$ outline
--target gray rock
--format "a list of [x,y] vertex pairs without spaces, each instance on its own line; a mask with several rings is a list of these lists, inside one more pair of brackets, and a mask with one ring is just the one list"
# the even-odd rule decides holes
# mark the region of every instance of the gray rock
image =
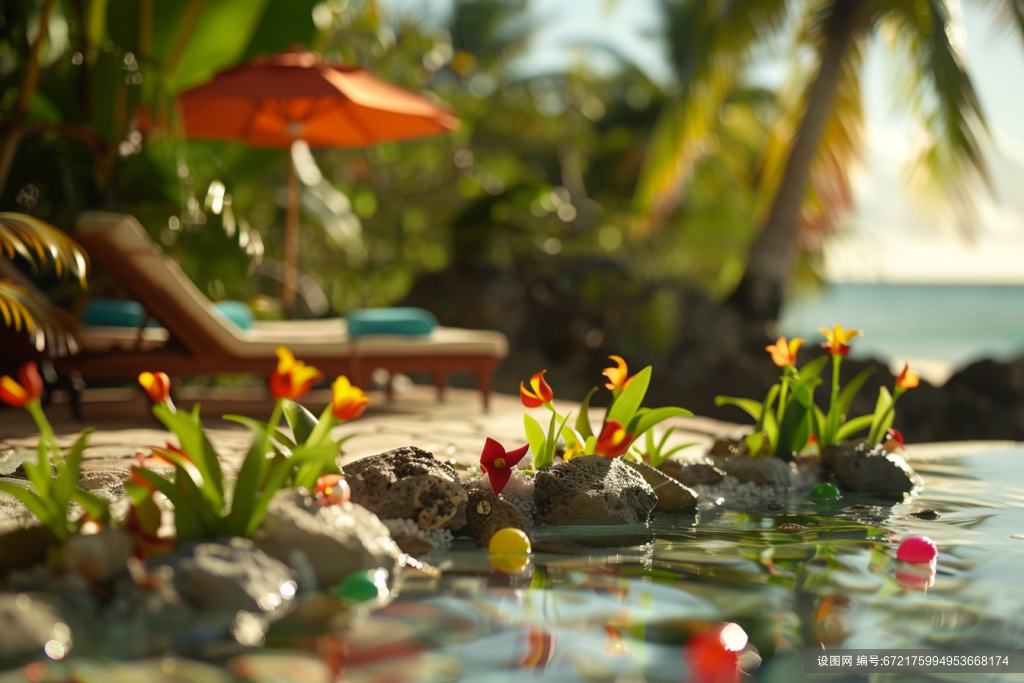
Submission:
[[254,538],[257,547],[272,557],[289,564],[294,564],[296,553],[301,553],[314,575],[317,588],[324,589],[334,586],[354,571],[383,568],[393,575],[398,565],[401,552],[391,537],[387,527],[372,513],[363,507],[352,503],[318,506],[293,490],[277,492],[268,509],[268,514]]
[[466,488],[468,496],[466,530],[475,540],[479,548],[487,547],[493,535],[504,528],[517,528],[529,534],[529,525],[525,515],[520,508],[498,497],[482,478],[469,483]]
[[758,458],[734,458],[721,463],[722,469],[729,475],[742,482],[750,482],[761,485],[781,487],[789,487],[792,483],[792,474],[788,463],[778,458],[772,457],[760,457]]
[[658,501],[656,494],[643,477],[619,459],[610,459],[595,455],[574,458],[554,465],[538,473],[535,480],[535,500],[538,510],[537,523],[557,525],[605,525],[647,523]]
[[95,581],[103,581],[111,579],[126,570],[126,563],[133,553],[132,540],[124,529],[108,529],[90,535],[78,534],[71,536],[65,547],[64,560],[67,568]]
[[687,463],[679,460],[669,459],[660,465],[658,469],[689,488],[701,485],[712,485],[720,483],[727,474],[723,471],[709,462],[693,462]]
[[255,547],[251,540],[239,538],[232,538],[227,540],[187,543],[173,553],[159,557],[153,564],[157,566],[171,566],[174,571],[174,586],[185,599],[201,610],[218,611],[234,614],[240,611],[264,615],[271,619],[281,617],[291,608],[296,586],[292,571],[287,565]]
[[0,664],[9,665],[25,660],[36,659],[45,659],[44,648],[51,641],[55,641],[62,650],[61,655],[71,648],[72,642],[70,629],[58,610],[47,602],[24,593],[2,593],[0,597]]
[[344,467],[345,475],[351,489],[351,501],[368,509],[382,519],[414,519],[421,529],[430,530],[439,528],[460,529],[467,523],[465,513],[467,496],[454,469],[431,454],[415,447],[406,447],[354,461]]
[[920,487],[924,483],[900,455],[886,452],[882,446],[872,448],[863,443],[853,447],[841,445],[828,449],[828,457],[822,459],[827,463],[841,486],[848,491],[873,493],[888,497],[902,498],[904,493],[908,493]]
[[659,501],[654,509],[657,512],[669,512],[695,509],[697,505],[697,493],[663,472],[644,463],[638,463],[626,461],[626,464],[638,472],[653,489]]

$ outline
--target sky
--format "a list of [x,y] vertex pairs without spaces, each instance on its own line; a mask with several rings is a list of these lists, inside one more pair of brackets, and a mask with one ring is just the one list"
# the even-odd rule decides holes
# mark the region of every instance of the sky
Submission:
[[[1024,283],[1024,115],[1024,46],[1018,34],[1000,28],[990,11],[980,9],[976,1],[963,4],[963,24],[966,34],[968,67],[987,118],[991,137],[985,145],[993,191],[980,190],[974,194],[980,220],[971,240],[962,239],[950,221],[904,192],[904,167],[910,157],[910,126],[892,109],[891,86],[892,57],[877,43],[870,47],[863,73],[867,121],[865,162],[853,173],[856,209],[839,235],[825,245],[824,276],[832,281]],[[530,7],[540,27],[532,47],[517,66],[524,73],[537,73],[561,68],[581,56],[580,46],[605,46],[631,60],[658,82],[670,79],[663,43],[656,37],[660,30],[658,0],[532,0]],[[439,21],[448,13],[452,0],[385,0],[390,7]],[[781,63],[769,60],[755,69],[754,77],[768,84],[780,82],[786,70]],[[584,53],[597,67],[614,65],[613,59],[591,49]]]

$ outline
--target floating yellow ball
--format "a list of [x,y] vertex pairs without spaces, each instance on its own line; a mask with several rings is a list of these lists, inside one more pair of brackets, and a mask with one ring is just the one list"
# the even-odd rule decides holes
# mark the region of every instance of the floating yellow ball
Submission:
[[531,551],[531,544],[529,538],[522,530],[514,528],[504,528],[495,533],[492,537],[489,543],[488,549],[491,554],[498,555],[528,555]]

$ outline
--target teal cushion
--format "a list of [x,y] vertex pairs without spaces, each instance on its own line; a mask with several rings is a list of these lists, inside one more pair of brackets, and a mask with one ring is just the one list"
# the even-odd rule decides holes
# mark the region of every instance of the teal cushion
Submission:
[[[100,298],[94,298],[89,303],[82,317],[83,324],[87,326],[106,326],[139,328],[146,310],[142,305],[134,301]],[[251,329],[254,319],[253,313],[243,301],[223,301],[214,304],[215,311],[225,319],[233,323],[243,330]],[[151,317],[146,327],[160,327],[160,323]]]
[[241,301],[222,301],[214,303],[215,310],[223,317],[233,323],[242,330],[248,330],[253,326],[254,318],[252,311],[247,304]]
[[438,324],[436,317],[425,309],[402,307],[391,308],[355,309],[346,314],[349,334],[353,337],[375,334],[421,335],[429,334]]
[[[90,301],[83,314],[82,319],[83,324],[87,326],[104,326],[137,328],[141,325],[145,312],[144,306],[134,301],[100,298],[95,298]],[[151,318],[147,324],[148,327],[160,327],[159,322]]]

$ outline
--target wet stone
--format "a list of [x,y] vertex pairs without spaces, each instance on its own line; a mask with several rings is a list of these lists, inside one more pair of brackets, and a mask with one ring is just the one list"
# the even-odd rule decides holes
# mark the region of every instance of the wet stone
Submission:
[[639,473],[652,488],[657,496],[658,501],[654,511],[659,512],[669,512],[695,509],[698,501],[697,493],[667,474],[644,463],[627,462],[625,463]]
[[277,492],[268,509],[268,515],[254,537],[256,546],[272,557],[297,569],[308,568],[314,574],[310,578],[320,590],[332,587],[351,573],[360,570],[383,568],[394,574],[401,554],[388,529],[375,515],[360,505],[349,503],[320,506],[293,490]]
[[726,475],[724,471],[710,463],[705,462],[687,463],[678,460],[670,459],[660,465],[658,469],[687,487],[693,487],[701,485],[714,485],[720,483]]
[[184,598],[201,610],[235,613],[241,611],[264,615],[271,619],[283,616],[291,606],[295,590],[293,572],[287,565],[260,550],[248,539],[232,538],[224,541],[189,543],[170,554],[159,557],[153,564],[157,566],[169,566],[174,569],[174,586]]
[[405,447],[355,461],[343,467],[351,490],[351,501],[365,507],[382,519],[414,519],[421,529],[430,530],[441,528],[458,529],[466,524],[466,494],[455,471],[451,466],[423,450],[413,447]]
[[2,593],[0,597],[0,664],[10,665],[29,660],[45,659],[44,649],[52,640],[60,647],[60,656],[71,646],[71,632],[58,610],[48,603],[23,593]]
[[468,498],[466,532],[473,537],[479,548],[487,547],[493,535],[503,528],[514,528],[529,533],[529,525],[525,515],[518,507],[497,497],[484,479],[478,479],[468,483],[466,487]]
[[729,475],[742,482],[750,482],[761,485],[780,487],[790,487],[792,482],[792,474],[788,463],[778,458],[772,457],[761,457],[759,458],[735,458],[722,463],[722,469]]
[[901,456],[886,452],[882,446],[871,448],[866,444],[859,444],[853,447],[841,445],[830,447],[822,461],[827,463],[841,486],[848,491],[872,493],[887,497],[902,499],[904,493],[908,493],[922,486],[922,481]]
[[535,479],[535,500],[538,512],[536,521],[541,524],[564,525],[595,525],[646,524],[658,501],[657,495],[641,475],[619,459],[610,459],[599,456],[584,456],[561,462],[539,472]]

